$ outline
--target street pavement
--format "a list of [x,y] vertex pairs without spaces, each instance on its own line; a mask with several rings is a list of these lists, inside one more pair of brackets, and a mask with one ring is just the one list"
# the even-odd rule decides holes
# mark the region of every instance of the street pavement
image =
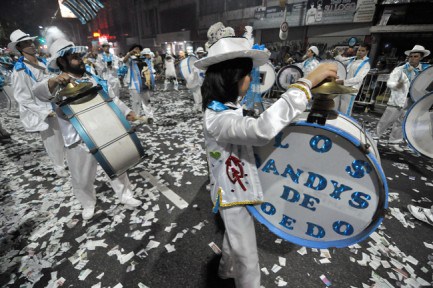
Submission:
[[[144,202],[142,206],[131,210],[119,203],[102,169],[98,169],[96,185],[97,196],[96,215],[88,222],[81,220],[81,206],[72,194],[70,179],[57,177],[51,167],[38,133],[25,133],[17,117],[17,112],[8,110],[4,97],[0,94],[0,120],[4,127],[13,134],[11,141],[2,141],[0,147],[0,242],[0,287],[7,287],[221,287],[234,287],[234,281],[218,279],[217,272],[219,258],[217,247],[222,247],[223,224],[218,215],[213,214],[208,188],[209,182],[202,130],[202,115],[193,110],[193,97],[187,89],[178,91],[157,91],[151,99],[156,118],[154,124],[138,128],[137,133],[146,151],[145,160],[128,172],[136,197]],[[433,161],[422,157],[407,149],[401,152],[391,149],[382,138],[378,143],[382,166],[389,184],[389,208],[381,227],[364,241],[346,248],[315,249],[303,247],[280,239],[256,221],[256,229],[263,287],[431,287],[433,274],[433,227],[414,219],[405,207],[410,203],[430,208],[433,197]],[[364,123],[368,130],[375,127],[380,115],[356,111],[353,117]],[[121,98],[129,105],[127,89],[122,91]]]

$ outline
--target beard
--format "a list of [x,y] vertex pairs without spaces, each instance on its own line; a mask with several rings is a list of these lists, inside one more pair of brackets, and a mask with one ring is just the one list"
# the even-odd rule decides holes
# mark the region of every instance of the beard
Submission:
[[86,72],[85,65],[83,62],[78,63],[80,64],[75,65],[71,65],[71,63],[69,62],[67,62],[66,72],[68,72],[77,75],[81,75],[81,76]]

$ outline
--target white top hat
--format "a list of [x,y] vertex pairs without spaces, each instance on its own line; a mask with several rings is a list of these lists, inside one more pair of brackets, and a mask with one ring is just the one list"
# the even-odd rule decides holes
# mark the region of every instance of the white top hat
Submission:
[[74,43],[63,38],[60,38],[53,42],[49,48],[49,52],[51,56],[48,61],[48,67],[55,70],[59,68],[56,62],[57,58],[64,56],[67,53],[79,53],[83,55],[86,53],[88,48],[85,46],[75,46],[75,44]]
[[319,51],[317,47],[316,46],[312,46],[308,48],[310,49],[308,50],[310,50],[317,56],[319,56]]
[[10,41],[12,41],[8,44],[8,48],[13,51],[17,51],[16,48],[16,44],[20,42],[29,40],[33,40],[38,36],[35,36],[31,37],[30,35],[25,33],[19,29],[13,31],[10,36]]
[[419,45],[415,45],[412,50],[409,50],[405,51],[405,55],[409,56],[412,53],[417,53],[415,52],[422,53],[423,55],[423,57],[425,57],[429,55],[430,55],[430,51],[425,49],[423,46]]
[[202,48],[204,47],[198,47],[196,50],[196,54],[199,53],[205,53],[204,49]]
[[197,60],[194,64],[198,69],[204,70],[210,66],[224,61],[233,59],[238,58],[251,58],[253,61],[253,67],[257,67],[263,65],[268,61],[269,57],[269,53],[261,50],[252,49],[248,39],[241,37],[225,37],[227,38],[222,38],[217,41],[209,48],[207,57]]
[[141,52],[142,55],[147,55],[151,54],[151,52],[150,48],[144,48]]

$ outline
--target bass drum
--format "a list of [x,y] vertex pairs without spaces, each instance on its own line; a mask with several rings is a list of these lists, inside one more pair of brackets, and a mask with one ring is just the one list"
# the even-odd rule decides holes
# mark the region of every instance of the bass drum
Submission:
[[[305,122],[307,114],[303,114],[282,131],[267,145],[255,148],[255,152],[259,175],[266,202],[261,204],[248,206],[248,209],[257,220],[265,225],[279,237],[299,245],[316,248],[345,247],[364,240],[379,226],[383,219],[387,203],[388,189],[386,179],[375,152],[373,139],[368,139],[350,118],[339,116],[336,120],[328,121],[323,125]],[[366,151],[360,148],[367,143],[373,145]]]
[[283,67],[279,70],[277,74],[277,78],[276,82],[277,86],[280,90],[284,90],[284,91],[288,89],[288,86],[296,82],[298,79],[303,77],[303,73],[301,69],[298,66],[294,65],[288,65]]
[[267,92],[272,88],[275,83],[276,79],[276,75],[274,66],[273,65],[269,63],[265,63],[265,64],[259,67],[260,79],[260,84],[259,91],[262,95],[263,94]]
[[342,80],[346,79],[347,75],[347,71],[346,68],[343,63],[337,60],[327,59],[329,60],[323,60],[319,62],[322,63],[336,63],[337,65],[337,73],[338,79],[342,79]]
[[194,64],[198,59],[197,57],[193,56],[188,56],[188,57],[184,59],[179,63],[179,67],[181,79],[183,79],[187,80],[189,76],[192,72],[192,69]]
[[433,158],[433,92],[432,92],[419,99],[416,103],[412,105],[407,113],[403,123],[403,127],[404,137],[409,145],[413,150],[426,157]]
[[433,92],[433,66],[431,66],[423,71],[415,77],[410,86],[409,92],[412,99],[415,103],[417,101],[425,95],[430,93]]
[[[144,158],[144,150],[138,137],[121,111],[104,90],[97,91],[94,87],[87,93],[73,102],[73,97],[67,98],[61,103],[59,103],[59,107],[76,130],[90,151],[110,178],[112,179],[117,177],[136,165]],[[68,121],[64,119],[59,118],[59,121]]]

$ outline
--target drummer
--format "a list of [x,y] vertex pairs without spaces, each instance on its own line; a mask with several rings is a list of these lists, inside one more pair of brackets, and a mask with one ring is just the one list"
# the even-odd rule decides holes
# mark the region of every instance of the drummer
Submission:
[[8,48],[13,51],[17,51],[22,55],[15,64],[12,75],[12,84],[14,92],[14,96],[19,105],[19,109],[20,119],[26,132],[38,132],[42,139],[43,144],[47,153],[53,164],[54,170],[59,177],[68,177],[65,164],[65,153],[64,142],[59,127],[58,120],[51,104],[41,101],[35,97],[34,85],[50,76],[46,66],[46,60],[36,56],[37,51],[34,42],[35,36],[31,36],[18,29],[11,33],[10,38],[11,42],[8,44]]
[[[202,110],[202,103],[201,86],[203,82],[204,78],[204,72],[193,65],[191,68],[191,72],[186,78],[186,87],[190,90],[193,95],[194,103],[194,108],[197,112],[201,112]],[[203,57],[205,53],[203,48],[202,47],[198,47],[195,54],[198,58],[199,59],[203,58]]]
[[307,59],[301,63],[300,67],[303,73],[304,78],[305,77],[313,70],[319,65],[319,61],[317,58],[319,55],[319,51],[317,47],[315,46],[311,46],[307,51],[305,56],[303,56]]
[[379,139],[386,130],[392,125],[392,130],[389,137],[388,144],[397,151],[403,151],[402,147],[399,145],[403,143],[403,137],[402,124],[407,110],[413,103],[410,97],[409,92],[410,85],[417,75],[431,65],[419,62],[425,57],[429,55],[431,52],[420,45],[415,45],[412,50],[405,51],[405,55],[408,56],[408,61],[403,65],[396,67],[391,73],[387,83],[388,88],[391,90],[391,95],[387,103],[387,106],[376,128],[376,135],[372,138]]
[[[260,272],[253,216],[247,211],[245,205],[260,203],[264,201],[252,146],[264,145],[273,138],[298,115],[304,111],[311,96],[310,88],[328,77],[336,77],[337,65],[329,63],[320,65],[304,79],[290,86],[277,102],[261,114],[259,118],[243,117],[243,110],[237,101],[240,96],[245,96],[250,84],[252,68],[262,65],[269,61],[269,54],[262,50],[251,49],[251,45],[246,38],[234,37],[234,33],[226,34],[230,27],[225,27],[210,36],[208,56],[195,62],[197,68],[207,71],[202,87],[204,118],[204,133],[210,174],[211,198],[214,204],[213,212],[221,214],[226,229],[223,241],[222,254],[218,274],[223,279],[234,277],[236,288],[260,288]],[[210,31],[215,30],[211,26]]]
[[346,67],[347,71],[346,79],[337,79],[336,83],[346,86],[350,86],[356,89],[357,92],[352,94],[346,94],[340,95],[334,98],[335,106],[337,110],[346,115],[351,116],[352,110],[358,90],[359,90],[362,84],[363,80],[370,70],[370,66],[368,54],[370,50],[370,44],[362,43],[358,48],[357,52],[355,57],[344,57],[341,55],[342,51],[338,52],[341,54],[335,57],[335,59],[342,62]]
[[[72,179],[72,186],[73,192],[82,206],[83,207],[82,216],[84,220],[88,220],[93,217],[96,203],[96,195],[94,184],[96,178],[97,164],[95,157],[91,154],[75,129],[69,121],[65,119],[60,109],[56,109],[59,118],[59,122],[66,147],[66,156]],[[51,55],[48,65],[52,69],[59,69],[63,72],[55,77],[40,82],[35,85],[34,90],[34,95],[43,101],[49,101],[53,103],[59,100],[57,96],[61,85],[65,85],[72,81],[77,83],[88,82],[95,85],[99,84],[104,87],[106,93],[108,90],[102,79],[95,75],[89,75],[85,73],[85,67],[82,58],[87,51],[87,47],[81,46],[76,46],[71,42],[64,39],[58,39],[48,48]],[[143,202],[134,198],[128,175],[125,173],[110,181],[113,189],[122,204],[132,207],[139,207]],[[112,100],[119,108],[126,117],[130,120],[137,116],[121,101],[116,97]]]
[[169,83],[173,81],[173,87],[175,91],[178,91],[178,82],[176,74],[175,65],[175,60],[172,54],[167,53],[164,60],[165,75],[164,86],[164,90],[162,91],[167,91]]

